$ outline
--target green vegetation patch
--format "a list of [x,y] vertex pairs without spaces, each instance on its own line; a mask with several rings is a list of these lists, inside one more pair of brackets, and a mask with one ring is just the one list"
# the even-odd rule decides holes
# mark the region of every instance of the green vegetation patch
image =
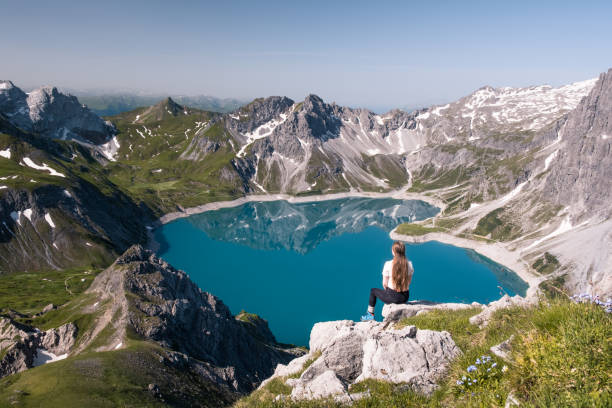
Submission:
[[543,274],[549,274],[553,272],[559,268],[560,263],[556,257],[548,252],[545,252],[543,256],[537,259],[532,265],[532,266],[538,273]]
[[547,297],[552,298],[566,297],[567,296],[564,289],[564,285],[567,277],[567,273],[553,278],[548,279],[544,281],[539,284],[539,288]]
[[528,406],[577,406],[601,407],[612,406],[612,385],[610,377],[612,370],[612,328],[611,317],[601,308],[592,304],[571,304],[567,302],[557,302],[551,307],[544,307],[537,309],[531,318],[532,326],[521,335],[516,348],[516,364],[511,372],[511,383],[518,397]]
[[398,329],[408,326],[413,325],[419,329],[423,329],[440,331],[444,330],[449,332],[458,346],[463,350],[468,349],[473,340],[472,336],[479,331],[478,327],[469,323],[469,318],[480,312],[480,308],[475,307],[467,309],[451,311],[445,310],[434,310],[420,315],[402,319],[394,326]]
[[437,227],[448,229],[453,229],[459,226],[464,223],[467,219],[465,218],[437,218],[435,222]]
[[[187,406],[216,407],[226,406],[232,402],[233,397],[217,389],[210,383],[184,369],[163,363],[160,358],[161,351],[155,346],[142,342],[121,350],[97,353],[88,353],[31,369],[24,372],[0,379],[0,406],[39,407],[57,408],[72,407],[148,407]],[[161,399],[147,389],[149,384],[158,385]]]
[[403,223],[398,226],[396,230],[398,234],[413,236],[419,236],[435,232],[444,232],[445,230],[439,227],[427,227],[420,224],[408,223]]
[[461,166],[448,170],[444,170],[434,177],[436,167],[432,166],[426,166],[415,178],[409,191],[416,192],[420,192],[454,186],[458,186],[467,183],[471,179],[472,170]]
[[24,314],[34,314],[39,312],[48,304],[52,303],[57,306],[62,305],[75,298],[86,290],[100,270],[76,268],[72,269],[17,273],[0,275],[0,309],[11,309]]
[[492,211],[479,220],[476,227],[473,232],[476,235],[487,237],[490,233],[490,238],[497,241],[507,241],[516,238],[521,232],[520,228],[510,221],[510,217],[505,206]]

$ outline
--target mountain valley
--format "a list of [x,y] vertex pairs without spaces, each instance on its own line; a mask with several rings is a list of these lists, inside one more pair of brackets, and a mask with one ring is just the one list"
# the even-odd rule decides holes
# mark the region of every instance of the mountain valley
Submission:
[[[151,231],[174,214],[189,214],[189,209],[209,204],[290,197],[307,201],[347,195],[413,199],[439,204],[440,213],[422,221],[403,224],[393,230],[391,237],[413,242],[433,240],[469,247],[529,278],[529,301],[543,293],[589,294],[604,299],[612,295],[612,212],[610,204],[612,188],[612,69],[597,78],[560,87],[496,88],[484,87],[452,103],[409,112],[395,110],[379,115],[367,110],[339,106],[310,94],[301,102],[278,96],[260,98],[226,113],[203,110],[169,97],[155,104],[100,118],[73,96],[45,87],[27,94],[9,81],[0,81],[0,278],[8,282],[0,284],[0,377],[0,401],[27,401],[26,383],[40,383],[68,372],[58,383],[58,390],[70,390],[70,383],[83,376],[98,399],[116,392],[115,404],[222,406],[234,403],[295,358],[313,363],[322,355],[277,342],[264,319],[244,311],[234,317],[220,299],[199,289],[184,272],[178,271],[145,248],[152,245]],[[317,213],[300,212],[281,200],[279,213],[301,216],[311,230],[326,220]],[[281,377],[298,387],[311,387],[306,367]],[[323,349],[324,356],[310,371],[322,376],[325,364],[337,364],[336,355]],[[43,352],[68,359],[34,368],[36,355]],[[452,339],[442,335],[450,352],[444,354],[444,365],[459,354]],[[66,404],[87,401],[87,392],[69,391]],[[356,379],[336,367],[340,389]],[[420,329],[401,331],[403,337],[437,336]],[[358,347],[366,347],[368,331],[356,326],[361,336]],[[215,229],[219,237],[233,238],[237,231]],[[354,343],[330,343],[324,347],[357,348]],[[41,403],[47,394],[34,392],[31,404]],[[29,296],[33,300],[13,303],[20,291]],[[466,323],[466,310],[448,315]],[[278,379],[254,397],[275,386],[287,393]],[[506,331],[507,319],[490,318]],[[473,350],[456,338],[454,328],[451,332],[459,348]],[[473,305],[472,316],[489,306]],[[486,329],[477,333],[502,341]],[[364,221],[385,222],[384,214]],[[296,237],[295,248],[309,249]],[[435,376],[426,375],[428,391]],[[228,208],[228,222],[236,215]],[[431,323],[431,330],[446,330]]]

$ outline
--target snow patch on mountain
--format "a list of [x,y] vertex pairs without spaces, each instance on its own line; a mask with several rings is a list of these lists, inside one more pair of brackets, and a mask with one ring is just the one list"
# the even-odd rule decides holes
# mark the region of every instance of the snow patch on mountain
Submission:
[[120,145],[117,136],[113,136],[109,141],[99,146],[99,150],[108,160],[112,161],[116,161],[118,152]]
[[[569,111],[575,108],[583,97],[587,95],[594,86],[596,79],[592,79],[556,88],[547,85],[524,88],[513,88],[507,87],[498,89],[487,87],[478,90],[467,99],[462,110],[462,115],[472,117],[474,121],[484,124],[491,119],[500,122],[511,123],[524,123],[524,130],[538,130],[551,121],[558,117],[560,113]],[[494,114],[487,115],[487,111]]]
[[0,150],[0,156],[6,158],[6,159],[10,159],[11,157],[11,152],[10,148],[8,148],[4,150]]
[[49,224],[51,228],[55,228],[56,227],[55,224],[52,219],[49,213],[46,213],[44,217],[48,224]]
[[557,155],[558,154],[558,150],[556,150],[548,156],[545,160],[545,162],[544,171],[545,171],[549,168],[551,163]]
[[28,157],[24,157],[20,163],[20,165],[25,166],[27,166],[34,169],[43,171],[47,171],[53,176],[64,177],[65,179],[65,175],[56,171],[56,170],[48,166],[44,162],[42,166],[35,163]]
[[[281,113],[278,118],[273,119],[261,125],[251,132],[246,133],[243,135],[247,140],[237,154],[237,157],[244,157],[246,150],[246,148],[256,140],[270,136],[276,128],[287,120],[288,116],[294,109],[296,105],[292,105],[288,112]],[[241,118],[237,118],[231,117],[238,121]]]

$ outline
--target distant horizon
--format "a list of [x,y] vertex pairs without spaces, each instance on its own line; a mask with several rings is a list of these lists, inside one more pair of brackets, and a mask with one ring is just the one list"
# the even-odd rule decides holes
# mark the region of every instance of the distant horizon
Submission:
[[[56,87],[62,92],[71,94],[77,96],[90,96],[94,97],[113,96],[133,96],[147,98],[159,98],[160,101],[167,97],[181,97],[188,98],[207,97],[216,99],[222,101],[236,101],[243,104],[247,104],[258,98],[266,98],[274,96],[282,96],[287,97],[296,102],[303,101],[306,96],[313,94],[320,96],[315,93],[309,93],[299,98],[292,97],[287,95],[272,95],[258,96],[250,98],[242,98],[229,96],[225,97],[205,93],[195,94],[184,94],[142,89],[85,88],[77,89],[51,84],[45,84],[21,86],[10,79],[3,79],[12,81],[14,85],[27,92],[47,86]],[[352,104],[343,104],[321,97],[327,103],[335,103],[342,106],[347,106],[351,108],[362,108],[370,110],[376,113],[385,113],[395,109],[410,111],[453,102],[472,93],[481,88],[487,86],[491,86],[494,88],[503,88],[503,86],[494,86],[489,84],[485,84],[464,95],[459,96],[454,99],[435,102],[424,102],[420,104],[397,106],[388,106],[384,105],[376,106],[364,106]],[[536,86],[550,86],[555,88],[597,78],[599,74],[596,76],[555,86],[547,83],[537,84],[532,84],[515,88],[526,88]],[[611,67],[602,72],[612,69]]]
[[554,87],[594,78],[612,66],[612,26],[609,22],[612,3],[596,0],[585,3],[545,0],[537,2],[522,0],[504,4],[470,0],[459,2],[440,0],[429,2],[383,0],[376,3],[360,0],[330,2],[317,0],[306,3],[289,3],[276,0],[253,2],[247,0],[165,2],[159,0],[107,1],[102,3],[59,0],[52,2],[33,0],[29,2],[5,5],[7,17],[0,26],[4,56],[0,75],[26,88],[47,83],[62,89],[150,92],[166,95],[206,95],[224,99],[251,100],[269,95],[282,95],[298,100],[311,93],[344,106],[364,107],[376,110],[442,104],[458,99],[485,85],[496,87],[524,87],[547,84]]

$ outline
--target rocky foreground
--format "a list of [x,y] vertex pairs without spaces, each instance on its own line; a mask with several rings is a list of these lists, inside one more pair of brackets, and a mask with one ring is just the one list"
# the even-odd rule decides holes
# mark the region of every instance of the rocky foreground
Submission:
[[[137,245],[128,250],[96,278],[86,293],[56,310],[50,307],[38,315],[28,316],[12,313],[0,318],[0,378],[30,369],[48,362],[123,350],[129,354],[153,351],[155,364],[145,368],[144,376],[150,376],[149,371],[177,371],[196,379],[196,383],[211,389],[226,402],[251,391],[272,374],[275,367],[303,354],[304,350],[278,344],[265,321],[255,315],[243,313],[235,317],[220,299],[198,288],[184,272],[177,270],[150,252]],[[178,386],[174,389],[162,389],[155,382],[150,386],[161,397],[185,392]],[[46,321],[66,321],[58,327],[44,331],[37,329],[38,321],[44,325]],[[144,369],[135,365],[134,370]]]
[[[350,404],[367,407],[370,401],[398,401],[407,397],[434,406],[441,392],[450,395],[449,378],[454,386],[470,369],[475,349],[495,357],[499,368],[506,362],[517,373],[503,378],[523,401],[533,397],[520,381],[527,371],[540,370],[537,380],[545,384],[552,378],[545,365],[531,365],[531,360],[517,359],[515,347],[527,347],[537,326],[524,320],[549,322],[552,315],[567,319],[561,331],[548,331],[541,337],[543,354],[535,357],[544,362],[558,358],[558,352],[549,352],[548,336],[553,335],[564,344],[573,344],[575,338],[584,338],[580,344],[601,344],[609,332],[609,318],[596,306],[558,304],[553,312],[536,305],[537,297],[505,296],[487,305],[412,301],[406,304],[384,306],[382,322],[355,322],[347,320],[317,323],[312,329],[308,352],[277,343],[264,320],[247,312],[234,316],[220,299],[199,289],[184,272],[179,271],[140,246],[133,246],[97,277],[87,291],[61,307],[49,306],[36,315],[27,316],[11,311],[0,317],[0,378],[0,402],[16,404],[56,397],[31,385],[54,380],[67,396],[68,406],[80,406],[93,395],[103,401],[156,406],[229,406],[240,398],[237,407],[266,406],[275,402],[335,406]],[[580,370],[588,371],[591,377],[600,378],[603,348],[580,351],[597,355],[593,363],[582,361]],[[498,387],[495,391],[479,397],[483,401],[512,401],[514,393]],[[574,379],[585,383],[584,401],[593,399],[592,392],[602,392],[601,382]],[[443,319],[444,323],[433,328],[418,320],[404,320],[423,315]],[[399,399],[381,395],[375,384],[386,384]],[[567,402],[576,391],[567,395],[558,397]],[[595,323],[587,330],[582,329],[586,321]],[[556,320],[546,324],[548,330],[555,325]],[[83,386],[74,388],[75,381],[80,381]],[[579,362],[565,364],[570,368]]]
[[481,312],[470,318],[470,323],[482,327],[486,326],[494,312],[500,309],[515,306],[527,306],[536,302],[517,296],[506,296],[487,305],[414,301],[399,305],[385,305],[383,312],[384,320],[380,322],[355,322],[347,320],[316,323],[312,329],[309,345],[309,353],[293,360],[287,365],[278,365],[273,376],[262,383],[261,389],[274,379],[279,379],[292,388],[290,395],[283,397],[295,400],[306,400],[331,398],[338,402],[348,403],[369,396],[367,392],[350,393],[350,386],[368,379],[381,380],[396,384],[421,394],[431,394],[437,387],[436,382],[444,376],[451,361],[463,353],[447,331],[422,330],[413,325],[400,327],[396,326],[402,319],[427,313],[433,310],[445,310],[450,311],[475,308],[482,308]]

